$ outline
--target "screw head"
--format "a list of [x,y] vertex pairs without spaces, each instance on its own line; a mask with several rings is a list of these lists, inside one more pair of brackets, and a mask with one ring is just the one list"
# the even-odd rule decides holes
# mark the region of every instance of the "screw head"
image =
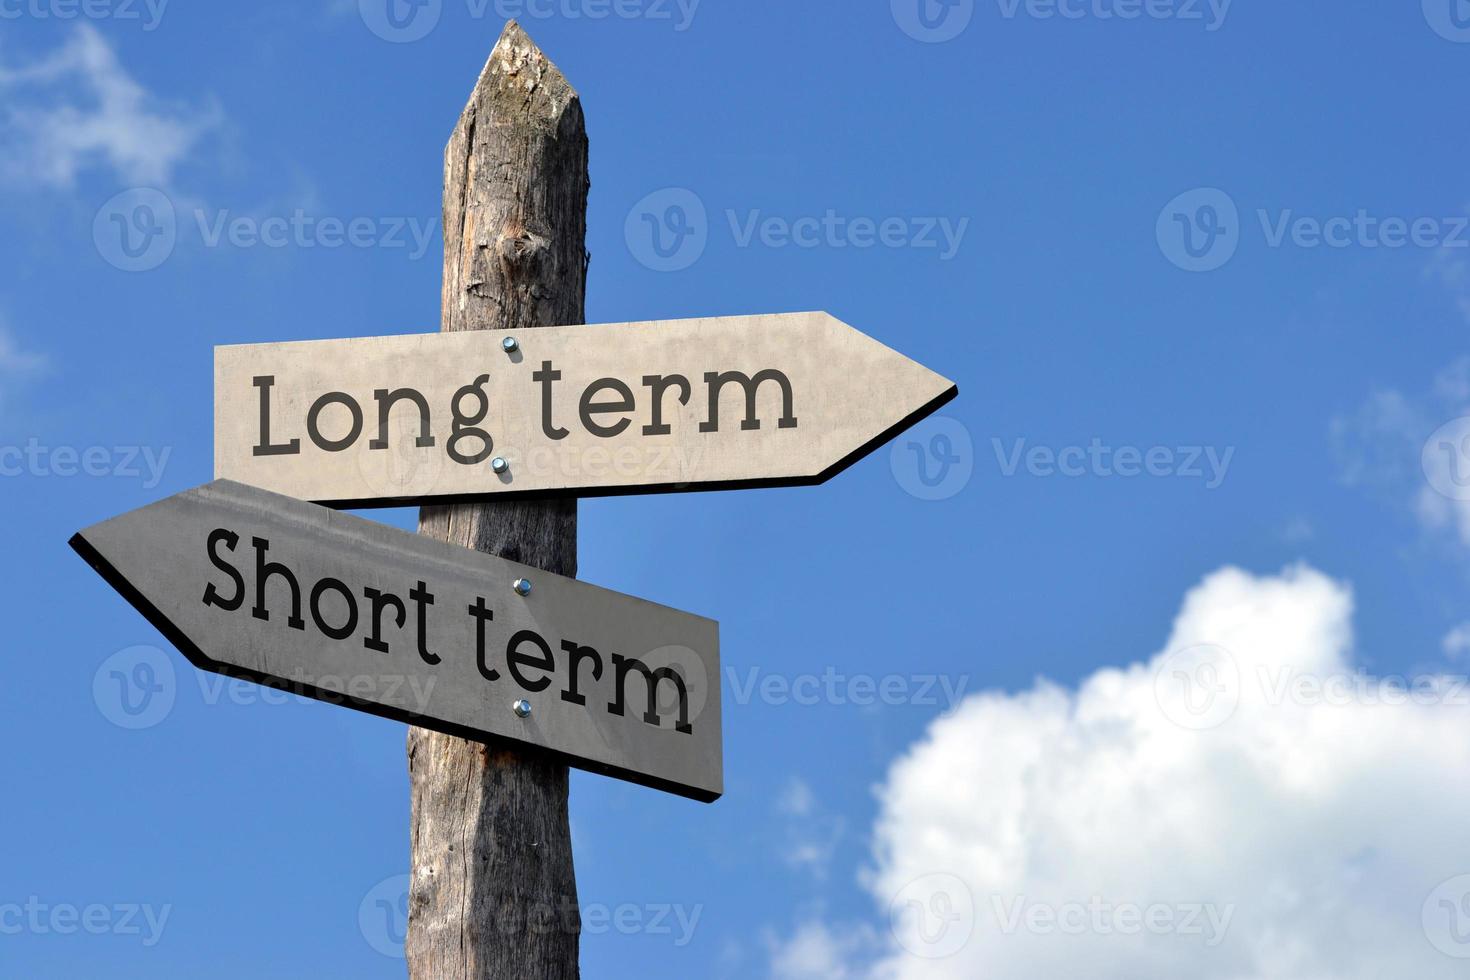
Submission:
[[513,337],[507,337],[503,338],[502,345],[503,350],[508,354],[514,354],[519,348],[518,341]]
[[525,699],[519,699],[513,703],[513,710],[517,717],[524,719],[529,717],[532,712],[532,707],[529,701]]
[[503,457],[495,457],[491,462],[492,471],[496,474],[505,474],[509,469],[509,462]]
[[522,597],[529,596],[532,590],[532,584],[529,579],[519,578],[513,584],[513,588],[516,593]]

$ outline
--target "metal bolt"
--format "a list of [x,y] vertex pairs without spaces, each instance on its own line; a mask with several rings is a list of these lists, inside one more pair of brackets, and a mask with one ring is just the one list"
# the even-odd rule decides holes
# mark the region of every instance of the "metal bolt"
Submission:
[[529,596],[532,590],[532,584],[530,580],[523,578],[519,578],[513,584],[513,588],[516,593],[522,597]]
[[505,474],[509,469],[509,462],[503,457],[495,457],[491,462],[491,468],[495,474]]
[[514,702],[513,706],[513,710],[517,717],[524,719],[529,717],[532,712],[532,707],[529,700],[521,699]]
[[513,337],[507,337],[503,338],[502,345],[503,350],[508,354],[514,354],[519,348],[518,341]]

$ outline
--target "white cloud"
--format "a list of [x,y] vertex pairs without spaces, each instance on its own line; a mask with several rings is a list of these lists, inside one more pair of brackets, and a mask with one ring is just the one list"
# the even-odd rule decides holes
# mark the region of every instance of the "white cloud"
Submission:
[[9,179],[69,188],[81,170],[105,165],[124,184],[168,187],[175,170],[204,134],[220,122],[217,110],[169,106],[151,94],[123,68],[113,48],[92,26],[80,24],[65,44],[42,60],[21,67],[0,58],[0,167]]
[[1043,682],[1019,694],[987,693],[970,697],[897,761],[880,789],[872,868],[863,879],[889,929],[873,949],[845,947],[831,938],[852,932],[808,923],[773,958],[773,971],[841,954],[839,968],[874,978],[978,978],[1122,977],[1144,980],[1365,980],[1388,976],[1433,980],[1464,977],[1466,962],[1442,951],[1470,954],[1450,926],[1470,923],[1470,885],[1458,924],[1447,917],[1462,895],[1451,886],[1449,905],[1430,899],[1439,885],[1470,870],[1470,695],[1446,679],[1429,680],[1415,698],[1357,671],[1352,657],[1351,590],[1314,570],[1299,566],[1271,578],[1222,569],[1188,594],[1164,649],[1145,663],[1099,670],[1074,691]]

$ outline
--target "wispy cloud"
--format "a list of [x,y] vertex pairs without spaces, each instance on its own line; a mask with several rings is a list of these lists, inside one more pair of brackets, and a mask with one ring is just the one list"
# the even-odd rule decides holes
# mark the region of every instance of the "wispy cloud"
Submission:
[[1445,636],[1442,641],[1442,648],[1447,659],[1457,662],[1463,660],[1466,654],[1470,652],[1470,623],[1461,623],[1452,628]]
[[79,25],[65,43],[48,56],[28,64],[16,65],[0,47],[0,174],[13,183],[71,188],[80,173],[95,168],[108,169],[121,183],[167,188],[177,169],[205,134],[220,124],[221,116],[216,107],[196,108],[171,104],[150,93],[123,67],[113,47],[91,25]]
[[1436,251],[1427,271],[1428,277],[1435,281],[1447,291],[1466,320],[1470,322],[1470,257],[1465,256],[1465,249],[1451,249],[1446,247]]
[[17,340],[4,315],[0,312],[0,406],[6,405],[13,390],[45,369],[48,362],[44,356],[27,349]]
[[849,980],[856,976],[848,964],[863,951],[874,946],[873,938],[861,929],[857,935],[834,932],[818,919],[800,925],[792,936],[783,940],[767,937],[767,945],[770,956],[770,976],[775,980]]
[[808,872],[819,879],[825,878],[845,831],[845,821],[839,816],[824,812],[809,784],[798,778],[793,778],[777,801],[777,810],[786,820],[782,857],[789,867]]
[[22,350],[4,323],[0,320],[0,374],[11,377],[27,375],[42,369],[45,365],[45,358],[41,355]]
[[1470,547],[1470,486],[1463,473],[1470,461],[1470,358],[1460,358],[1441,370],[1429,390],[1411,396],[1393,389],[1374,392],[1356,412],[1333,419],[1330,430],[1331,443],[1343,483],[1377,492],[1407,505],[1424,526],[1432,530],[1452,530],[1463,544]]
[[778,810],[783,814],[799,818],[809,816],[816,807],[815,797],[809,785],[799,778],[793,777],[777,802]]

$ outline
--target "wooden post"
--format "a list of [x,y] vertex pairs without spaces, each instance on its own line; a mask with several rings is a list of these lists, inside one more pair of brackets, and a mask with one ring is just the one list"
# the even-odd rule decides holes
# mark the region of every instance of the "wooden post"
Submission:
[[[406,956],[412,978],[577,978],[580,928],[568,816],[568,769],[544,759],[413,728],[407,739],[412,799],[412,866]],[[579,96],[516,22],[509,23],[495,47],[449,142],[445,155],[442,330],[516,329],[584,323],[588,146]],[[576,500],[426,507],[421,510],[419,533],[571,577],[576,575]]]

